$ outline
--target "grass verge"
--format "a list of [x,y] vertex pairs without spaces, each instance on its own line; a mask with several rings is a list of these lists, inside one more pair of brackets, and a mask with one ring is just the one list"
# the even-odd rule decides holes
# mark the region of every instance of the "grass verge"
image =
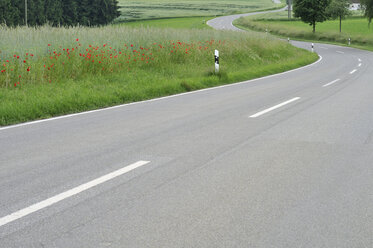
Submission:
[[[36,29],[26,28],[2,29],[5,39],[0,40],[0,65],[4,68],[0,75],[0,122],[1,126],[100,108],[216,86],[259,77],[281,72],[305,65],[317,60],[317,55],[297,48],[273,38],[252,33],[226,32],[211,30],[187,30],[144,28],[108,27],[96,28],[59,28],[43,27]],[[218,75],[214,73],[214,49],[220,50],[221,60],[221,71]],[[27,41],[20,37],[28,37]],[[8,50],[2,50],[6,45]]]
[[351,40],[351,46],[372,51],[373,51],[373,33],[371,29],[369,29],[367,19],[360,17],[351,17],[342,21],[342,33],[339,32],[339,21],[335,20],[332,20],[317,24],[316,31],[314,34],[309,25],[298,20],[293,19],[291,20],[284,18],[285,12],[283,13],[269,14],[248,18],[241,18],[235,21],[235,25],[243,29],[259,31],[263,32],[267,30],[271,33],[283,37],[289,37],[293,39],[313,41],[320,41],[335,44],[344,45],[348,45],[349,37]]

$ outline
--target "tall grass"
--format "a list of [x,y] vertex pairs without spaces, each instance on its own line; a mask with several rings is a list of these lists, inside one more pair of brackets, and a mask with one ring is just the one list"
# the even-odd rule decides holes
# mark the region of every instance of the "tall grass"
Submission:
[[[225,32],[210,30],[187,30],[144,28],[130,28],[118,26],[95,28],[53,28],[47,26],[38,28],[1,28],[0,32],[4,38],[0,40],[0,64],[6,72],[0,72],[0,125],[4,125],[103,107],[123,103],[136,101],[234,82],[280,72],[307,64],[317,59],[316,55],[295,48],[284,42],[272,38],[251,33]],[[221,56],[221,71],[218,75],[214,73],[214,49],[219,49]]]

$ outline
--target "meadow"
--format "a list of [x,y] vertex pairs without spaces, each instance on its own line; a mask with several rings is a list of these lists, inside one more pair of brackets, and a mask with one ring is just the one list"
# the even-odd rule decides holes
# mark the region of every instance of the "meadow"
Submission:
[[348,39],[351,38],[352,47],[353,46],[370,50],[373,50],[373,30],[369,28],[367,19],[360,16],[352,16],[342,21],[342,33],[339,32],[339,20],[329,20],[321,23],[317,23],[315,33],[312,32],[312,27],[305,23],[297,19],[287,20],[287,12],[279,12],[281,13],[265,14],[249,18],[242,18],[236,21],[235,24],[241,27],[261,31],[268,30],[270,33],[282,36],[304,40],[323,41],[348,45]]
[[[12,28],[0,27],[1,38],[0,43],[0,126],[94,109],[200,89],[254,78],[284,71],[311,63],[317,59],[317,55],[294,47],[271,37],[254,33],[224,32],[207,29],[197,30],[163,28],[114,26],[90,28],[79,27],[71,28],[54,28],[50,27],[28,28],[24,27]],[[221,60],[221,69],[219,73],[214,72],[214,49],[220,50]]]
[[119,22],[125,22],[137,20],[155,19],[175,17],[208,16],[227,15],[232,14],[256,11],[260,10],[278,8],[284,6],[284,4],[274,4],[272,0],[232,0],[228,1],[224,0],[135,0],[137,1],[129,0],[119,0],[120,9],[121,13],[121,17],[116,20]]

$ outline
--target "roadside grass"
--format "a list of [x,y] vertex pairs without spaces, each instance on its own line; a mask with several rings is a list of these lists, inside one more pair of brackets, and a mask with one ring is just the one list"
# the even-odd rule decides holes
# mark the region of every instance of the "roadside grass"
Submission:
[[228,1],[224,0],[119,0],[119,4],[121,12],[121,17],[117,18],[117,22],[126,22],[136,20],[146,20],[163,18],[178,17],[205,16],[215,16],[242,13],[283,7],[286,4],[274,4],[272,0],[232,0]]
[[316,29],[316,33],[312,33],[312,28],[307,24],[297,19],[287,20],[287,12],[282,12],[280,13],[273,13],[261,15],[249,18],[241,18],[234,23],[236,25],[243,28],[259,31],[264,31],[268,30],[268,32],[284,37],[289,37],[295,39],[327,42],[337,44],[348,45],[348,39],[351,38],[351,46],[369,50],[373,50],[373,30],[369,28],[366,18],[356,16],[350,17],[342,21],[342,33],[339,32],[339,20],[331,20],[321,23],[317,23]]
[[136,28],[143,27],[168,28],[183,29],[212,29],[210,26],[206,25],[206,22],[211,19],[213,19],[213,17],[187,17],[183,18],[169,18],[150,20],[132,21],[118,24],[118,25],[122,25],[128,27],[132,27]]
[[[0,73],[0,122],[1,126],[66,114],[90,110],[125,103],[143,100],[246,80],[284,71],[305,65],[317,60],[317,55],[297,48],[273,38],[255,33],[225,32],[210,30],[197,30],[146,28],[131,28],[120,26],[114,26],[94,28],[53,28],[48,26],[37,28],[18,27],[13,29],[1,27],[0,31],[3,35],[0,41],[0,65],[4,71]],[[221,70],[219,74],[214,73],[214,49],[220,50],[221,60]]]

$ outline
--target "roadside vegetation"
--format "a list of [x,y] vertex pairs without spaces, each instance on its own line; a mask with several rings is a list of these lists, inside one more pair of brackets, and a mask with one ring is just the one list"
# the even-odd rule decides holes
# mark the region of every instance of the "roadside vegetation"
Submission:
[[321,23],[317,23],[317,28],[315,34],[308,24],[298,19],[287,19],[288,15],[286,11],[278,13],[272,13],[264,14],[253,17],[240,18],[234,24],[245,29],[248,29],[265,32],[267,30],[272,34],[278,35],[282,37],[295,39],[317,41],[322,41],[347,45],[350,37],[351,41],[351,45],[369,50],[373,50],[373,38],[372,29],[369,28],[368,22],[365,17],[353,15],[348,17],[344,20],[342,20],[342,29],[340,33],[340,20],[329,20]]
[[276,4],[271,0],[232,0],[228,1],[224,0],[119,0],[121,15],[117,20],[119,22],[125,22],[139,20],[155,19],[175,17],[188,17],[229,15],[230,14],[245,13],[254,11],[279,8],[285,6],[284,0],[282,4]]
[[[267,36],[250,33],[224,32],[209,30],[194,30],[146,28],[131,28],[120,26],[112,26],[96,28],[55,28],[47,27],[29,28],[24,27],[12,28],[1,27],[0,54],[0,125],[6,125],[43,118],[132,102],[250,79],[284,71],[311,63],[317,59],[317,55],[295,48],[290,45]],[[221,56],[221,70],[219,74],[214,73],[214,49],[219,49]]]

